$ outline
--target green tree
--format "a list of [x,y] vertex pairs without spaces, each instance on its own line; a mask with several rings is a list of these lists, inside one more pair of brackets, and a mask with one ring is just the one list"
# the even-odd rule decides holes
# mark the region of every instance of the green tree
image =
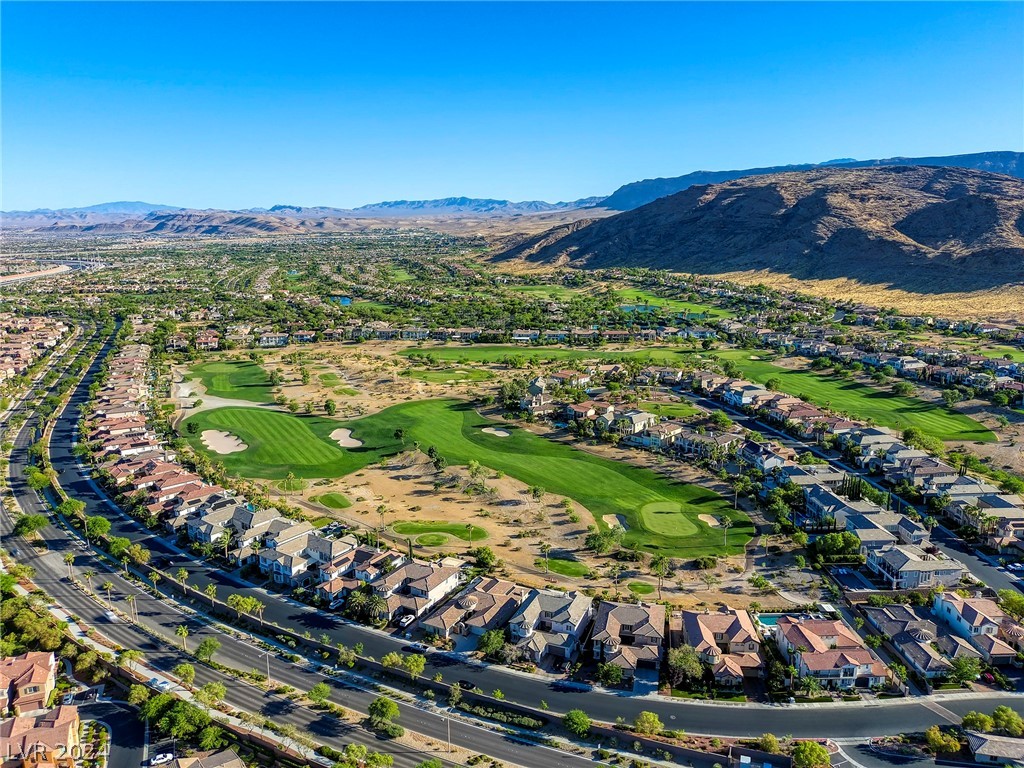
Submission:
[[774,734],[768,733],[764,733],[757,741],[757,747],[760,751],[772,754],[781,754],[782,751],[779,740]]
[[226,695],[226,688],[224,684],[216,681],[204,684],[195,694],[195,699],[208,708],[214,708]]
[[963,683],[971,681],[977,678],[981,671],[980,659],[964,655],[954,658],[951,662],[949,677],[957,683]]
[[572,709],[567,712],[563,718],[563,726],[571,733],[578,737],[584,738],[589,734],[591,726],[591,720],[587,714],[582,710],[578,709]]
[[679,685],[684,679],[698,680],[703,676],[704,668],[696,649],[688,645],[684,645],[673,649],[668,652],[667,660],[670,682],[674,685]]
[[183,650],[186,650],[186,640],[190,633],[186,625],[182,624],[176,627],[175,633],[177,637],[181,638]]
[[597,669],[597,676],[600,682],[606,686],[616,686],[622,683],[623,673],[621,668],[613,664],[607,663],[599,663]]
[[103,517],[99,516],[89,516],[86,521],[86,529],[87,537],[92,543],[109,533],[111,526],[110,521]]
[[129,704],[140,708],[147,700],[150,694],[148,689],[145,685],[137,684],[131,684],[127,700]]
[[962,727],[966,730],[978,731],[984,733],[991,731],[994,727],[994,721],[992,717],[986,714],[975,711],[969,711],[962,719]]
[[391,699],[385,696],[379,696],[368,706],[368,713],[371,723],[376,727],[390,723],[399,716],[399,709],[397,704]]
[[1018,713],[1007,706],[999,706],[993,711],[992,716],[994,727],[1009,736],[1018,738],[1024,735],[1024,721]]
[[641,711],[634,720],[633,726],[633,730],[639,734],[648,735],[657,734],[664,730],[664,725],[656,713],[649,711]]
[[489,630],[480,635],[476,649],[486,657],[495,656],[505,643],[505,636],[503,630]]
[[31,536],[46,527],[49,523],[47,516],[42,514],[26,514],[19,517],[13,528],[13,534],[16,536]]
[[321,681],[314,685],[308,692],[307,697],[316,705],[324,705],[328,700],[331,693],[331,687],[325,682]]
[[222,644],[214,638],[210,637],[202,640],[196,650],[195,655],[200,661],[209,662],[220,648]]
[[925,731],[925,740],[929,748],[933,754],[937,755],[941,753],[954,754],[960,751],[960,742],[956,737],[945,733],[940,729],[938,725],[933,725]]
[[195,668],[191,663],[183,662],[177,665],[173,668],[172,672],[185,686],[190,687],[194,682],[196,674]]
[[831,761],[829,753],[825,747],[818,743],[813,741],[801,741],[794,747],[791,755],[793,768],[827,768]]
[[404,662],[404,667],[412,679],[421,675],[425,669],[426,659],[424,655],[415,653],[407,656]]

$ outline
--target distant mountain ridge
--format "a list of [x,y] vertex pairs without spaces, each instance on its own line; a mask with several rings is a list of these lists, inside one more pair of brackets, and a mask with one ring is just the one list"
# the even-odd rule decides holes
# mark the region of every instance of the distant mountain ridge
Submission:
[[716,276],[733,272],[768,272],[805,280],[848,278],[865,284],[884,285],[921,293],[959,293],[1024,283],[1024,179],[964,168],[890,165],[864,168],[832,166],[803,171],[750,176],[717,184],[696,186],[607,218],[576,221],[518,241],[496,257],[500,259],[587,268],[645,267]]
[[680,192],[692,186],[721,183],[741,178],[797,171],[805,171],[825,167],[838,167],[851,168],[889,166],[911,166],[918,165],[944,167],[957,167],[999,173],[1024,179],[1024,152],[994,151],[959,155],[911,158],[903,157],[869,160],[838,159],[816,164],[806,164],[719,171],[696,171],[676,177],[648,179],[623,185],[602,201],[602,207],[616,211],[632,210],[660,198]]

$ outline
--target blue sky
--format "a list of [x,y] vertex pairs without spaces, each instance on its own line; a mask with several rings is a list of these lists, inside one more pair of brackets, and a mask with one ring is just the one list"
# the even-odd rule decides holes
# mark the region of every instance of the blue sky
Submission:
[[199,207],[243,207],[287,204],[352,206],[387,199],[465,196],[559,200],[604,194],[629,181],[692,171],[854,158],[948,154],[1024,147],[1024,3],[562,3],[46,3],[2,3],[3,208],[62,207],[125,199]]

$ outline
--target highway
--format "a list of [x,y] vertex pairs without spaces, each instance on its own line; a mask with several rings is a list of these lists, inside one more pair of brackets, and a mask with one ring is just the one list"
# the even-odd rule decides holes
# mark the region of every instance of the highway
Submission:
[[[508,700],[536,707],[544,700],[554,714],[579,706],[598,721],[614,722],[619,715],[630,721],[641,710],[657,711],[667,726],[698,734],[749,736],[769,732],[804,737],[860,738],[925,728],[937,722],[947,722],[972,709],[989,710],[1006,703],[1024,714],[1024,697],[1004,694],[941,697],[941,708],[931,700],[915,699],[860,703],[785,706],[717,704],[599,692],[566,691],[548,680],[495,665],[469,664],[431,652],[425,673],[428,677],[439,671],[446,682],[468,679],[487,692],[499,688]],[[85,401],[94,365],[57,421],[51,447],[51,459],[67,492],[87,504],[87,514],[102,514],[113,522],[112,535],[126,536],[147,546],[156,556],[167,555],[190,570],[189,583],[201,590],[208,583],[216,584],[221,597],[232,591],[253,593],[266,603],[265,621],[318,635],[326,632],[334,643],[364,644],[365,652],[378,658],[404,645],[400,640],[244,584],[228,574],[179,554],[171,545],[113,509],[81,475],[70,449],[78,410]],[[303,718],[310,723],[306,729],[322,738],[340,726],[334,719],[314,713],[303,715],[294,705],[232,680],[229,703],[249,710],[258,695],[263,713],[282,718]],[[538,766],[547,765],[548,752],[510,744],[504,737],[494,736],[460,724],[452,724],[453,740],[504,760]],[[38,556],[42,586],[83,616],[98,621],[103,611],[60,578],[64,569],[59,554]],[[140,619],[169,638],[182,620],[170,599],[140,598]],[[117,642],[146,650],[162,670],[179,662],[178,654],[138,635],[138,630],[123,624],[110,629],[118,634]],[[251,647],[218,633],[224,646],[218,661],[247,669],[260,665]],[[320,679],[318,674],[273,658],[272,677],[304,690]],[[439,717],[405,706],[401,721],[406,727],[439,738]],[[371,696],[337,687],[336,703],[362,710]],[[217,631],[190,619],[190,644]],[[28,507],[40,504],[22,482],[15,485],[20,501]],[[62,532],[50,528],[45,534],[60,551]],[[12,475],[21,476],[14,463],[23,461],[23,445],[12,456]],[[122,596],[130,586],[118,580],[115,593]],[[556,764],[570,764],[570,757],[550,757]],[[521,754],[531,749],[528,759]]]

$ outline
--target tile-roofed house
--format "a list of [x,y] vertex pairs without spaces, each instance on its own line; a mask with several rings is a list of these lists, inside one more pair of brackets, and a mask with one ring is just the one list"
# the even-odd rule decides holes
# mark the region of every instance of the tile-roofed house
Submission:
[[787,615],[778,619],[775,632],[776,643],[786,661],[796,667],[800,677],[814,676],[827,689],[847,689],[857,687],[868,687],[884,683],[890,676],[888,668],[862,642],[859,636],[840,620],[812,619]]
[[933,603],[933,612],[957,634],[970,642],[990,664],[1009,664],[1015,658],[1024,630],[1019,624],[1008,617],[995,601],[985,598],[965,598],[953,592],[936,593]]
[[867,565],[870,570],[887,580],[892,589],[912,589],[921,587],[948,586],[957,586],[966,570],[959,561],[942,557],[930,555],[918,546],[895,544],[868,551]]
[[177,758],[170,764],[168,768],[246,768],[245,762],[232,750],[228,749],[206,755],[182,757]]
[[951,669],[950,660],[939,649],[940,630],[924,608],[899,604],[878,607],[864,605],[862,609],[869,624],[886,637],[907,664],[908,668],[927,679],[946,676]]
[[709,665],[715,679],[720,685],[739,686],[745,677],[759,675],[763,662],[761,655],[761,641],[748,611],[723,608],[716,612],[682,611],[682,631],[684,642],[695,649],[703,662]]
[[660,667],[661,651],[666,631],[666,609],[664,605],[642,603],[636,604],[605,601],[600,603],[594,622],[591,638],[593,656],[596,660],[614,664],[623,670],[625,680],[632,678],[639,667],[656,670]]
[[52,710],[36,715],[24,715],[0,721],[0,741],[2,745],[4,766],[9,759],[22,760],[22,765],[53,766],[60,768],[74,768],[76,761],[73,755],[80,754],[80,722],[78,708],[73,705],[60,705]]
[[55,687],[56,661],[53,652],[29,652],[18,656],[8,657],[0,660],[0,712],[9,709],[18,714],[31,712],[45,708],[50,694]]
[[593,616],[593,600],[579,592],[561,592],[556,589],[531,590],[508,623],[513,642],[534,662],[539,662],[547,655],[568,660],[574,658],[578,651],[582,637]]
[[504,628],[518,608],[525,590],[510,582],[490,577],[478,577],[465,590],[420,622],[421,629],[448,639],[451,634],[468,635],[480,635],[489,630]]
[[993,764],[1003,766],[1024,766],[1024,739],[972,731],[967,731],[968,746],[973,754],[976,762],[982,764]]
[[461,572],[459,568],[446,566],[435,563],[411,560],[386,573],[371,583],[371,588],[386,599],[386,610],[382,613],[381,618],[391,619],[401,614],[410,614],[420,616],[439,601],[443,597],[458,586]]

